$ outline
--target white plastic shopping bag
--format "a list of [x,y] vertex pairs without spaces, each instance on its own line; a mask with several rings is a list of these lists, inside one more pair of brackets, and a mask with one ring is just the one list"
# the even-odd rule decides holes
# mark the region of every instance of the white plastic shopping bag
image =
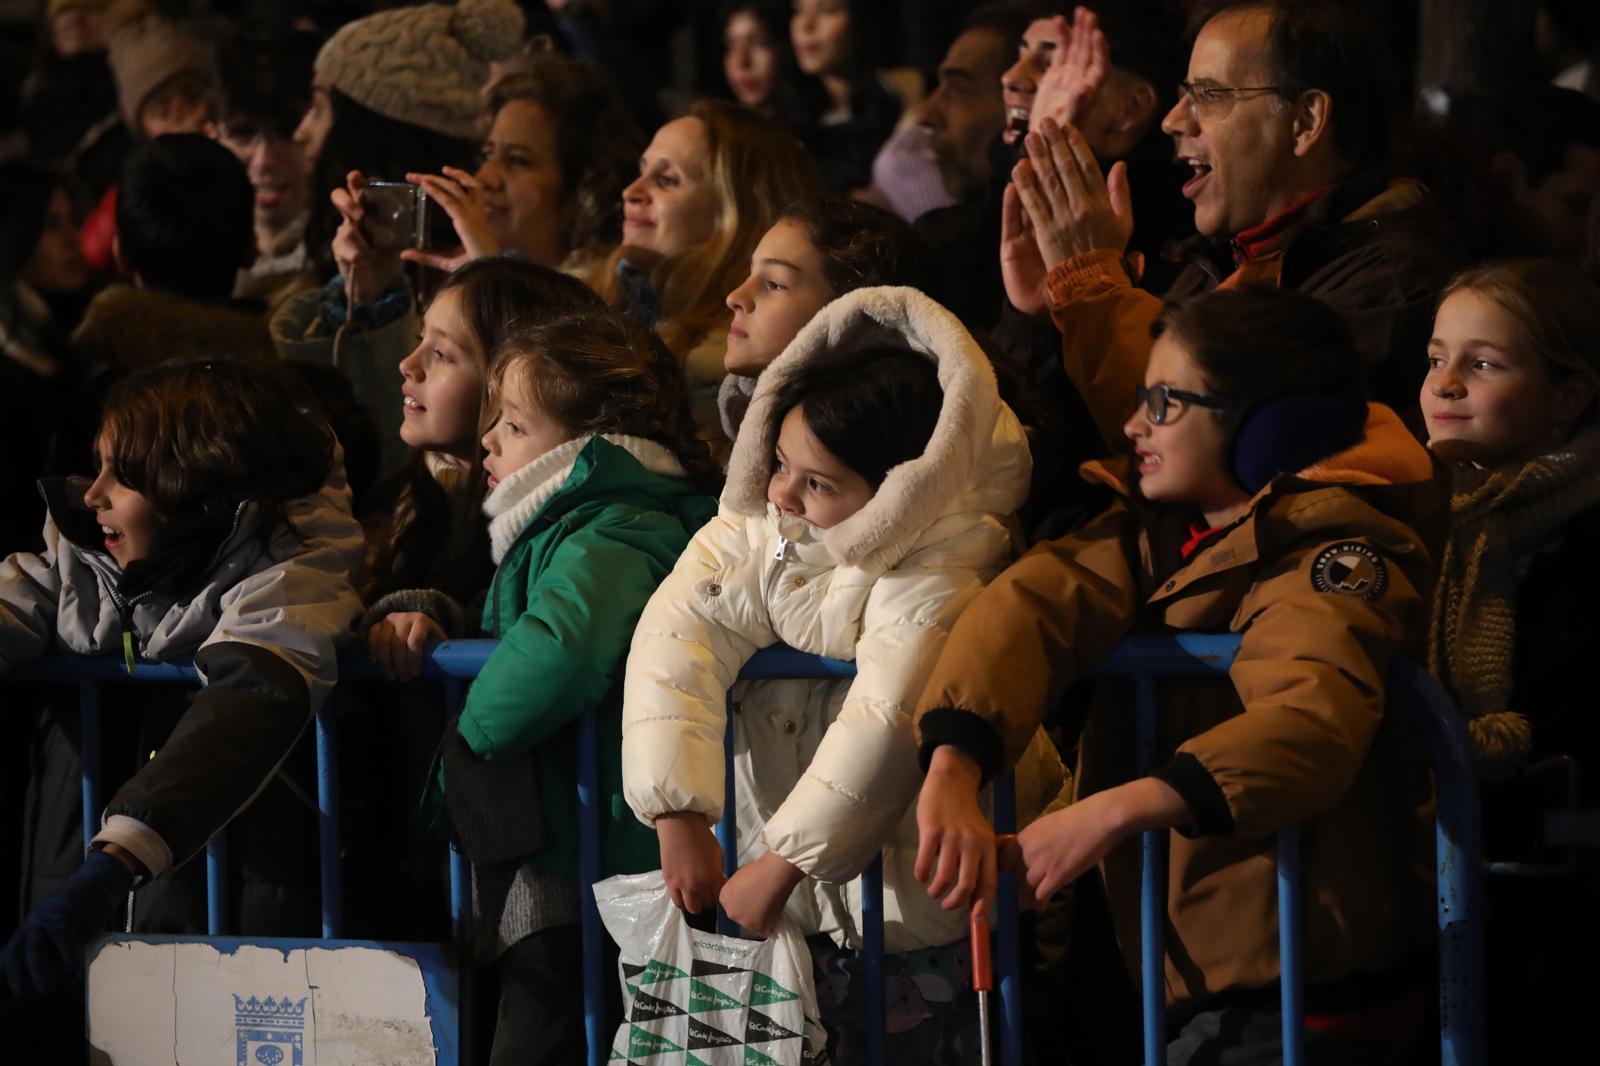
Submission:
[[799,928],[784,918],[767,940],[755,941],[693,930],[669,897],[660,870],[648,873],[612,877],[593,886],[600,916],[619,948],[625,1020],[615,1036],[610,1061],[654,1066],[810,1066],[825,1044],[818,1013],[809,952]]

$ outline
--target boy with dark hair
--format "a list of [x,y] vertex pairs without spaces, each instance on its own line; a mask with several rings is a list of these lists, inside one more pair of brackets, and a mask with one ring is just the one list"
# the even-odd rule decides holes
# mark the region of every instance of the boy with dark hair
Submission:
[[161,136],[135,150],[123,166],[116,209],[115,257],[127,281],[106,287],[92,300],[71,342],[94,376],[66,410],[51,450],[51,470],[61,473],[75,473],[90,450],[105,389],[122,374],[176,357],[233,358],[251,363],[276,360],[262,305],[231,300],[236,276],[253,254],[252,189],[242,167],[228,150],[198,133]]
[[252,217],[255,195],[242,166],[230,151],[199,134],[175,134],[160,137],[135,151],[124,166],[116,213],[118,265],[143,288],[159,290],[181,298],[211,303],[227,300],[232,291],[235,273],[251,259],[254,242]]
[[225,36],[218,44],[211,102],[214,119],[207,131],[243,163],[254,193],[254,229],[256,261],[240,276],[235,295],[265,299],[270,304],[306,272],[304,234],[311,192],[310,162],[291,137],[311,102],[312,67],[322,38],[314,32],[295,29],[243,29]]
[[[193,22],[171,20],[147,0],[114,0],[105,17],[108,62],[115,82],[119,115],[134,143],[145,142],[168,133],[199,133],[206,128],[210,48],[205,37]],[[84,253],[91,266],[102,272],[111,271],[116,191],[115,185],[108,187],[83,224]]]

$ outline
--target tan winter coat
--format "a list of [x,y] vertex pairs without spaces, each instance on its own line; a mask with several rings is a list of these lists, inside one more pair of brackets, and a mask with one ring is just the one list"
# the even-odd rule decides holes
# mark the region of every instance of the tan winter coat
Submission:
[[[787,912],[808,932],[831,932],[840,943],[859,945],[859,893],[853,880],[883,851],[887,945],[893,952],[953,942],[965,934],[965,915],[944,913],[912,875],[916,845],[913,801],[922,780],[909,712],[960,611],[1011,558],[1011,538],[1002,520],[1026,495],[1031,463],[1022,429],[998,396],[992,368],[953,315],[914,289],[860,289],[825,307],[763,375],[735,446],[718,517],[699,532],[647,607],[635,634],[625,682],[623,765],[627,802],[647,825],[664,812],[697,811],[716,821],[724,807],[725,698],[732,686],[740,861],[746,863],[770,849],[811,875],[792,896]],[[894,468],[863,510],[825,531],[777,512],[766,500],[774,444],[770,426],[776,389],[814,358],[888,340],[921,351],[936,363],[946,399],[932,438],[922,457]],[[858,675],[853,682],[733,682],[755,650],[781,643],[818,655],[856,661]],[[1025,821],[1059,795],[1064,779],[1058,758],[1041,732],[1034,740],[1018,780]]]
[[[1277,477],[1253,499],[1248,512],[1181,561],[1190,513],[1148,504],[1137,493],[1129,459],[1085,465],[1085,476],[1109,485],[1123,499],[1071,538],[1038,545],[983,592],[961,618],[918,706],[919,728],[928,712],[952,708],[978,717],[995,732],[1009,765],[1060,693],[1130,632],[1234,632],[1243,639],[1228,678],[1162,685],[1162,737],[1156,763],[1177,772],[1197,825],[1170,833],[1166,981],[1168,1003],[1192,1006],[1224,991],[1263,987],[1278,978],[1275,832],[1302,822],[1308,983],[1395,969],[1428,929],[1427,839],[1421,832],[1431,793],[1405,726],[1385,709],[1385,675],[1393,655],[1416,655],[1427,629],[1426,601],[1447,516],[1447,483],[1391,410],[1374,404],[1363,443],[1298,474]],[[1126,683],[1104,683],[1083,730],[1076,786],[1081,797],[1134,779],[1133,698]],[[1117,931],[1132,970],[1138,967],[1140,841],[1132,836],[1102,864]]]

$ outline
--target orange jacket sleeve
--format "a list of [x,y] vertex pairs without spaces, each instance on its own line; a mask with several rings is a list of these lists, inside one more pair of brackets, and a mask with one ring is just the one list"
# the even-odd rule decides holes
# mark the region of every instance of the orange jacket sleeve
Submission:
[[1162,310],[1163,300],[1132,285],[1117,252],[1104,250],[1070,257],[1052,269],[1045,279],[1052,318],[1061,333],[1065,370],[1087,406],[1111,453],[1126,453],[1130,448],[1122,427],[1134,407],[1136,387],[1143,383],[1151,346],[1150,327]]
[[1119,503],[1070,538],[1038,544],[983,590],[958,619],[919,702],[916,717],[918,743],[925,759],[945,738],[967,750],[990,777],[1016,765],[1052,703],[1084,670],[1103,659],[1133,625],[1140,600],[1135,570],[1139,549],[1137,521],[1124,504]]

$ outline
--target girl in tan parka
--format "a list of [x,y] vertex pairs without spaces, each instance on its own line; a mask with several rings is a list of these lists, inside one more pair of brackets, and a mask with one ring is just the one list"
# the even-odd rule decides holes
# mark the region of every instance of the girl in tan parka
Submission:
[[[735,446],[718,517],[700,531],[648,605],[636,631],[626,670],[623,745],[624,792],[636,815],[657,829],[669,893],[689,912],[721,904],[744,927],[763,934],[785,913],[808,934],[825,933],[845,947],[861,945],[859,874],[882,853],[886,947],[894,953],[958,943],[966,933],[965,915],[943,911],[911,876],[917,833],[909,808],[920,784],[910,712],[959,612],[1011,558],[1012,538],[1002,520],[1026,495],[1031,462],[1021,426],[999,397],[992,368],[951,313],[912,288],[866,288],[825,306],[762,374]],[[740,669],[757,649],[780,643],[857,664],[855,680],[735,682]],[[1043,733],[1033,736],[1018,776],[1019,816],[1027,822],[1060,794],[1065,774]],[[857,432],[816,452],[815,404],[791,404],[795,391],[827,377]],[[740,870],[724,887],[712,828],[727,801],[736,805]],[[724,797],[726,697],[732,688],[736,796]],[[897,437],[908,455],[874,471],[851,453],[891,452],[884,439]],[[925,383],[901,365],[888,389],[877,363],[924,359]]]
[[1169,1063],[1240,1046],[1266,1051],[1278,1036],[1275,832],[1303,822],[1307,1010],[1323,1017],[1309,1035],[1313,1052],[1349,1053],[1341,1035],[1380,1023],[1383,1047],[1402,1045],[1423,1004],[1408,970],[1428,913],[1419,813],[1428,803],[1427,777],[1383,697],[1388,660],[1421,644],[1444,503],[1443,485],[1428,455],[1387,407],[1362,404],[1357,356],[1337,315],[1310,297],[1256,286],[1170,305],[1163,313],[1137,408],[1125,425],[1135,456],[1084,466],[1084,476],[1110,486],[1120,501],[1073,536],[1036,547],[981,594],[958,623],[918,707],[919,742],[930,769],[918,806],[923,845],[918,871],[950,906],[993,891],[994,837],[972,802],[980,783],[1009,765],[1060,692],[1131,632],[1237,632],[1243,640],[1228,679],[1165,684],[1156,771],[1140,778],[1135,769],[1131,701],[1125,688],[1104,684],[1080,736],[1076,803],[1023,830],[1011,855],[1040,901],[1100,863],[1120,940],[1133,970],[1138,961],[1139,831],[1170,829],[1165,989],[1181,1028],[1169,1051]]

